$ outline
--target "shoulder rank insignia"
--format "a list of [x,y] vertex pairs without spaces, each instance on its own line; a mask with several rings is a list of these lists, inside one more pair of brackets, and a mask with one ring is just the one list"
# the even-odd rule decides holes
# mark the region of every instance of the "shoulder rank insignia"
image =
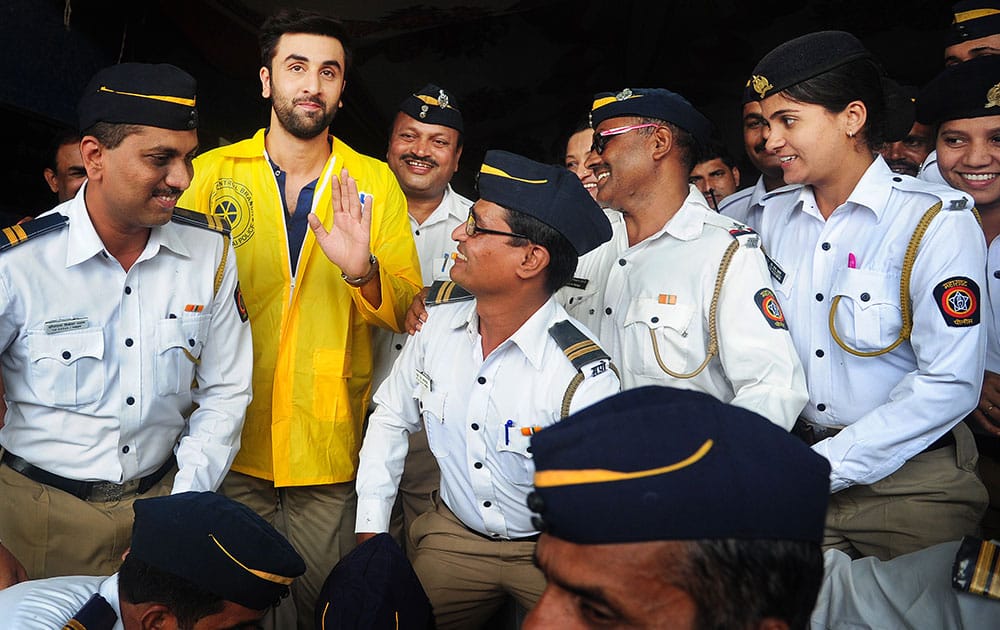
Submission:
[[952,584],[955,589],[984,597],[995,599],[1000,599],[1000,547],[996,543],[969,536],[965,536],[962,541],[953,565]]
[[473,299],[474,296],[453,281],[438,280],[433,283],[425,300],[425,306],[430,307],[442,304],[452,303],[465,301]]
[[99,594],[94,594],[82,608],[64,625],[63,630],[111,630],[118,621],[118,616],[110,604]]
[[230,233],[230,226],[228,222],[224,217],[214,214],[207,214],[175,207],[171,221],[178,223],[213,231],[227,235]]
[[549,334],[553,338],[576,369],[582,373],[583,368],[588,365],[599,362],[598,365],[593,366],[589,374],[584,374],[585,377],[596,376],[607,370],[609,366],[610,358],[604,350],[587,336],[576,326],[567,319],[554,324],[549,329]]
[[734,228],[730,229],[729,232],[733,238],[738,240],[742,237],[747,237],[742,241],[747,248],[757,248],[759,245],[759,237],[753,229],[744,225],[737,224]]
[[24,223],[10,226],[0,230],[0,252],[5,251],[32,238],[51,231],[57,230],[68,224],[68,217],[59,213],[55,213],[40,217]]

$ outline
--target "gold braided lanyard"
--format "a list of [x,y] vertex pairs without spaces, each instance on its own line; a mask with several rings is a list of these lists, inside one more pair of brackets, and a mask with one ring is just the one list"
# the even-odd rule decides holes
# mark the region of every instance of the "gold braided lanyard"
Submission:
[[707,356],[697,369],[687,374],[674,372],[665,365],[660,355],[655,330],[649,329],[655,358],[660,368],[671,377],[679,379],[687,379],[694,378],[705,369],[713,357],[718,354],[717,313],[720,294],[725,277],[733,256],[739,248],[740,244],[738,240],[734,240],[729,246],[723,256],[717,275],[709,311],[709,339]]
[[[862,351],[849,347],[842,339],[835,329],[835,312],[842,296],[835,296],[832,301],[829,313],[829,329],[833,339],[844,351],[859,357],[873,357],[882,355],[892,351],[909,338],[912,330],[912,302],[910,298],[910,277],[920,243],[929,225],[942,208],[942,203],[938,202],[924,213],[915,229],[904,254],[900,285],[900,304],[902,312],[902,327],[896,340],[888,346],[880,350],[870,351]],[[978,220],[978,213],[975,213]]]
[[[216,271],[213,290],[213,297],[217,296],[220,287],[222,282],[227,261],[228,255],[228,249],[230,242],[230,235],[227,233],[222,233],[223,243],[222,255]],[[182,350],[186,357],[196,365],[200,365],[201,362],[199,358],[194,356],[188,349],[181,347]]]

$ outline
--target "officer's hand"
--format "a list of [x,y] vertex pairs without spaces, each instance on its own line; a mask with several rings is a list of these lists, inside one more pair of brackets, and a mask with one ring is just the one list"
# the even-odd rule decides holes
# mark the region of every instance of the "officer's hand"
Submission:
[[361,546],[360,545],[366,541],[373,538],[378,534],[374,533],[369,533],[356,533],[357,541],[357,545]]
[[406,315],[405,324],[406,329],[409,334],[413,335],[421,329],[423,324],[427,319],[427,313],[425,303],[426,296],[429,292],[429,287],[423,287],[415,296]]
[[26,571],[24,567],[10,551],[0,543],[0,589],[6,588],[13,585],[28,579]]
[[971,414],[978,425],[977,429],[990,435],[1000,437],[1000,375],[986,370],[984,378],[979,405]]
[[331,182],[332,215],[333,223],[328,232],[314,213],[309,214],[308,221],[318,243],[325,255],[349,277],[356,278],[365,276],[370,269],[371,198],[367,194],[363,206],[359,196],[356,181],[343,168],[339,179]]

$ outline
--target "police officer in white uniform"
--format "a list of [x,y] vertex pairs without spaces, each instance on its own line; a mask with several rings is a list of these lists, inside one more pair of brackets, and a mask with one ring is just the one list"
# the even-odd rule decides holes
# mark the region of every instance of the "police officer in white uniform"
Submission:
[[807,398],[804,379],[778,300],[773,291],[758,236],[746,227],[710,210],[698,189],[687,182],[698,145],[707,139],[711,124],[682,97],[665,89],[635,89],[596,95],[591,111],[595,148],[587,162],[598,178],[598,202],[620,212],[624,220],[613,225],[613,240],[583,259],[573,284],[559,295],[570,313],[595,330],[621,371],[624,388],[663,385],[705,392],[722,401],[749,409],[790,430]]
[[0,437],[0,540],[0,588],[16,580],[19,559],[31,578],[79,574],[113,573],[129,543],[135,498],[190,490],[211,491],[217,488],[238,451],[245,410],[250,400],[252,351],[248,317],[241,295],[227,227],[222,221],[173,207],[190,182],[197,141],[194,78],[174,66],[129,63],[105,68],[92,78],[79,105],[81,150],[89,180],[74,198],[32,222],[4,230],[0,256],[0,352],[8,407]]
[[884,559],[974,532],[985,504],[985,491],[975,474],[976,450],[967,426],[958,422],[977,404],[985,351],[985,328],[979,324],[986,248],[967,195],[892,172],[874,149],[880,145],[884,115],[881,71],[861,42],[847,32],[827,31],[804,36],[778,46],[758,63],[751,80],[770,126],[767,147],[781,158],[786,183],[801,185],[765,195],[760,231],[777,276],[776,284],[808,382],[810,397],[797,432],[831,463],[831,502],[824,545],[855,555],[874,555]]
[[[408,444],[407,433],[424,430],[441,470],[441,491],[436,510],[418,517],[409,531],[414,567],[431,601],[439,628],[468,628],[481,626],[508,593],[529,609],[544,589],[544,578],[532,562],[537,533],[525,501],[532,484],[531,436],[576,410],[617,392],[621,386],[607,355],[551,296],[572,275],[578,257],[611,237],[606,217],[572,172],[501,151],[487,152],[478,180],[481,199],[473,206],[466,224],[455,229],[458,256],[450,276],[476,298],[433,307],[420,332],[409,340],[388,378],[375,394],[376,409],[370,417],[357,480],[359,542],[386,530]],[[463,291],[452,283],[444,292],[454,297]],[[440,292],[428,298],[433,305]]]

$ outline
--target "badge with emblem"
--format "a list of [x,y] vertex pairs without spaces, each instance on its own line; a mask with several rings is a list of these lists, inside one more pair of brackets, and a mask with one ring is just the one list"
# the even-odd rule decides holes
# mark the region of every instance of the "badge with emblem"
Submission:
[[633,96],[633,92],[629,88],[625,88],[616,95],[615,98],[616,100],[621,101],[627,100]]
[[770,289],[765,288],[758,291],[754,297],[756,303],[769,326],[775,329],[789,330],[783,315],[781,308],[776,296]]
[[439,91],[438,99],[438,103],[440,108],[444,109],[449,107],[449,100],[448,96],[443,89]]
[[968,277],[954,277],[941,282],[934,288],[933,295],[946,324],[950,327],[964,327],[977,325],[980,321],[978,306],[980,291],[978,285]]
[[766,77],[758,75],[753,75],[751,78],[749,83],[757,94],[762,98],[764,98],[767,92],[773,89],[773,86]]
[[1000,82],[988,90],[986,97],[988,98],[983,108],[990,108],[996,106],[1000,106]]
[[426,104],[422,104],[420,110],[419,117],[422,119],[426,118],[427,115],[429,110],[429,106]]

